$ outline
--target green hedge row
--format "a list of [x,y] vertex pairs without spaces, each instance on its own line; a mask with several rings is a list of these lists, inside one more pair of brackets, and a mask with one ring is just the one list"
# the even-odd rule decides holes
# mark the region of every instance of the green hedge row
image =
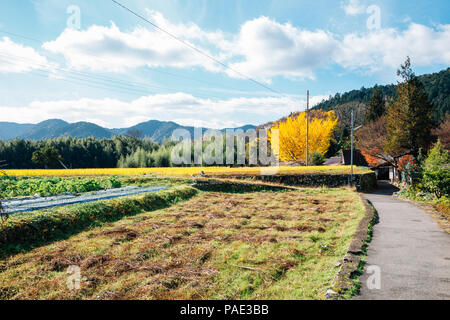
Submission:
[[235,181],[223,180],[212,179],[206,178],[200,178],[196,180],[194,185],[198,190],[209,192],[237,193],[267,192],[273,192],[288,191],[291,189],[287,186],[274,186],[255,183],[239,182]]
[[132,197],[105,200],[89,203],[57,208],[30,214],[13,215],[8,221],[0,226],[0,257],[25,250],[53,241],[63,239],[86,229],[97,226],[104,222],[116,221],[125,216],[131,216],[142,212],[154,210],[166,207],[180,201],[188,199],[196,195],[199,191],[193,187],[187,186],[180,186],[165,190]]
[[[349,185],[350,179],[350,174],[289,174],[267,175],[243,175],[238,175],[231,177],[234,179],[239,179],[253,181],[260,181],[279,184],[288,186],[307,187],[322,187],[324,186],[332,188],[337,188]],[[358,186],[361,191],[370,191],[377,188],[377,180],[374,172],[371,172],[363,174],[354,174],[354,184]],[[219,175],[214,178],[222,179],[231,178],[228,176],[221,176]]]

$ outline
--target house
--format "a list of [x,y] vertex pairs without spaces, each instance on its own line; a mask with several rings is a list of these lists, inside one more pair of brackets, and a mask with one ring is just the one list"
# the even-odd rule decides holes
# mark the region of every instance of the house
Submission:
[[[355,149],[353,153],[353,164],[356,166],[361,166],[368,167],[369,165],[366,160],[362,153],[360,151]],[[341,150],[340,154],[341,156],[341,160],[343,165],[351,165],[351,150]]]
[[[374,171],[377,177],[377,180],[389,180],[391,181],[398,180],[398,171],[390,162],[381,160],[375,165],[370,165],[362,153],[358,150],[354,150],[354,165],[361,166],[370,167],[370,169]],[[343,165],[351,165],[351,150],[341,150],[341,160]],[[398,160],[397,158],[394,160]]]
[[336,157],[332,157],[326,160],[324,164],[326,166],[337,166],[342,165],[342,157],[340,156]]

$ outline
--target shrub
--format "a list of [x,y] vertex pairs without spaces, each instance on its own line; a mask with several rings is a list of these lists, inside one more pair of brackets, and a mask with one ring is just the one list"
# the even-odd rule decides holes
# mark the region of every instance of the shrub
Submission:
[[425,189],[429,192],[433,193],[436,197],[440,198],[446,195],[448,196],[450,192],[450,166],[449,168],[450,157],[449,152],[445,150],[439,139],[438,141],[430,151],[428,155],[423,164],[423,171],[422,184]]
[[424,171],[423,173],[422,184],[425,189],[432,193],[438,198],[440,198],[444,196],[448,196],[450,193],[450,170],[446,169],[441,169],[434,171]]
[[319,166],[324,164],[325,160],[325,158],[323,154],[318,152],[314,152],[312,155],[312,164],[316,166]]
[[449,198],[444,196],[445,197],[440,198],[434,205],[434,206],[436,209],[438,211],[448,219],[450,219],[450,200]]

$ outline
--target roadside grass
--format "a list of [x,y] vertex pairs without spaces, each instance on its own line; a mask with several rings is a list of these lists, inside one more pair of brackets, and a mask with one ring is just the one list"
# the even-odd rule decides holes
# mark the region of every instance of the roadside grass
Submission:
[[[218,193],[203,193],[190,200],[161,210],[139,214],[86,231],[67,239],[0,261],[0,299],[246,299],[322,299],[338,268],[333,265],[344,256],[358,224],[364,213],[364,207],[357,194],[348,189],[305,189],[296,191],[276,192],[261,192],[240,194]],[[68,290],[66,283],[69,276],[66,272],[71,264],[81,267],[81,290]]]
[[377,211],[371,202],[369,200],[369,204],[373,211],[373,218],[368,225],[368,229],[367,238],[364,242],[360,256],[361,256],[361,260],[358,266],[357,270],[355,270],[351,276],[353,283],[352,287],[343,294],[342,299],[345,300],[349,300],[356,296],[360,294],[361,287],[361,283],[360,278],[363,275],[366,264],[368,246],[372,242],[373,234],[374,229],[375,225],[379,223],[379,216]]

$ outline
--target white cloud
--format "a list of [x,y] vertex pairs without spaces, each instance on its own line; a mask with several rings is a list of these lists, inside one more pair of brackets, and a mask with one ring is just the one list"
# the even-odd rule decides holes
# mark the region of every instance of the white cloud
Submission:
[[[226,63],[243,74],[268,83],[275,77],[283,77],[289,79],[314,79],[318,69],[338,65],[350,70],[376,72],[380,70],[397,68],[409,54],[415,66],[426,66],[450,63],[450,24],[436,27],[429,27],[411,22],[406,30],[400,30],[392,28],[369,31],[363,34],[352,33],[340,36],[324,30],[307,30],[296,27],[289,23],[282,24],[267,17],[262,17],[245,22],[237,34],[227,34],[222,31],[207,31],[192,23],[184,24],[175,24],[166,19],[161,13],[147,10],[149,18],[163,28],[178,37]],[[133,69],[147,66],[152,68],[161,67],[173,67],[187,69],[199,67],[212,72],[225,72],[231,77],[240,78],[241,76],[230,70],[225,71],[223,67],[163,33],[150,28],[138,27],[130,31],[122,31],[112,22],[110,26],[100,26],[94,25],[85,30],[64,30],[55,41],[46,42],[42,47],[50,52],[63,55],[68,66],[77,70],[86,69],[93,71],[128,72]],[[24,73],[37,69],[51,69],[57,64],[50,64],[45,57],[32,48],[16,43],[5,37],[0,42],[0,73]],[[359,12],[361,6],[358,1],[349,1],[344,4],[349,14]],[[57,72],[53,68],[51,76],[58,77]]]
[[14,42],[7,37],[3,37],[3,38],[0,42],[0,73],[23,73],[31,71],[37,69],[48,69],[49,67],[47,60],[44,56],[42,56],[32,48],[21,45]]
[[[166,121],[174,121],[184,125],[203,126],[213,128],[235,127],[247,124],[260,124],[280,118],[292,112],[303,110],[306,105],[305,101],[288,97],[278,98],[271,97],[253,98],[238,98],[223,100],[200,99],[185,93],[145,96],[129,102],[112,99],[88,99],[52,101],[35,101],[23,107],[0,106],[0,121],[12,121],[24,123],[34,123],[53,118],[62,118],[68,122],[89,121],[111,128],[128,127],[144,121],[154,119]],[[313,104],[321,101],[325,97],[320,96],[311,98]]]
[[407,30],[401,31],[394,29],[382,29],[365,35],[349,34],[344,37],[334,58],[336,62],[346,68],[353,69],[367,69],[371,71],[377,71],[387,67],[390,68],[396,68],[405,60],[406,56],[410,56],[414,66],[425,66],[437,64],[450,64],[450,25],[439,26],[436,30],[419,24],[410,24]]
[[359,0],[347,0],[347,1],[342,3],[341,5],[347,15],[355,15],[362,14],[364,11],[365,7],[362,5],[361,5]]
[[[244,24],[241,29],[233,52],[235,55],[244,57],[244,61],[235,63],[230,66],[245,74],[261,80],[266,80],[276,76],[283,76],[289,78],[314,78],[314,70],[317,68],[326,64],[335,49],[337,44],[332,35],[322,30],[313,31],[303,30],[295,27],[288,23],[284,24],[279,23],[266,17],[260,17],[260,18],[249,21]],[[237,76],[232,71],[228,71],[229,76]]]
[[[202,67],[207,70],[215,72],[222,70],[219,66],[211,60],[197,53],[182,43],[163,33],[155,30],[139,27],[130,32],[123,32],[112,22],[110,27],[98,26],[94,25],[83,31],[67,29],[54,41],[44,43],[43,47],[51,52],[61,54],[65,57],[70,67],[77,69],[87,68],[96,71],[125,72],[132,68],[136,68],[144,66],[155,67],[174,67],[179,68]],[[219,52],[216,55],[208,50],[208,48],[226,48],[230,46],[224,38],[222,32],[205,32],[195,24],[183,25],[174,25],[164,18],[160,12],[148,11],[150,18],[163,28],[186,42],[199,48],[206,53],[218,59],[222,59],[224,55]]]
[[[269,83],[275,77],[280,76],[290,79],[314,79],[317,69],[335,64],[351,70],[375,71],[385,68],[395,68],[403,61],[407,55],[411,56],[415,65],[449,64],[450,25],[444,25],[434,29],[423,25],[411,23],[405,31],[391,28],[371,31],[365,34],[348,34],[340,37],[323,30],[303,30],[288,23],[282,24],[264,16],[244,23],[238,33],[234,35],[226,34],[221,31],[205,31],[195,24],[173,24],[158,12],[147,10],[150,19],[167,31],[223,61],[242,74]],[[224,72],[223,68],[214,62],[163,33],[140,27],[128,32],[122,31],[113,23],[108,27],[94,25],[84,31],[66,30],[54,41],[45,43],[43,47],[52,52],[64,55],[69,66],[76,69],[89,69],[95,71],[127,72],[131,69],[145,66],[152,67],[171,67],[184,68],[201,67],[212,72]],[[348,1],[344,7],[348,14],[356,14],[363,8],[358,1]],[[227,74],[231,77],[243,77],[228,69]],[[25,66],[17,66],[18,70],[30,70]],[[36,54],[32,48],[26,48],[32,53]]]

